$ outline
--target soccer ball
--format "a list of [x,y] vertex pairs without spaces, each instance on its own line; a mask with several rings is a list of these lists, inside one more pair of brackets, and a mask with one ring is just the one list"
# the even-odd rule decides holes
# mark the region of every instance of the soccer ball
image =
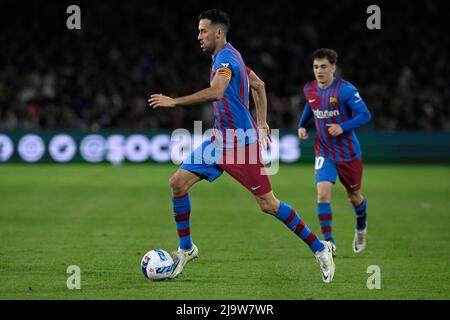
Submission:
[[172,257],[165,251],[161,249],[155,249],[146,253],[143,257],[141,263],[141,268],[143,273],[145,277],[151,280],[163,280],[169,278],[175,266]]

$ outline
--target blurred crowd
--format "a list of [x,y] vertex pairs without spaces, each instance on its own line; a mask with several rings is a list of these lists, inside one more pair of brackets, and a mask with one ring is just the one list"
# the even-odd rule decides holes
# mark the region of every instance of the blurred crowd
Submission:
[[80,1],[81,15],[81,30],[67,30],[66,25],[68,3],[61,1],[45,1],[16,2],[5,0],[0,5],[0,130],[72,129],[77,130],[119,129],[142,130],[155,130],[193,127],[193,120],[204,120],[204,126],[211,126],[213,118],[212,108],[209,104],[172,109],[151,109],[146,102],[151,93],[162,93],[172,96],[185,95],[208,86],[211,58],[201,52],[197,39],[197,17],[201,11],[214,7],[222,8],[231,15],[231,24],[228,39],[241,53],[247,66],[251,68],[265,81],[268,98],[268,121],[271,128],[294,130],[304,107],[303,85],[313,77],[310,55],[316,48],[332,47],[339,53],[338,74],[355,85],[372,113],[372,122],[362,130],[439,130],[450,131],[450,82],[445,76],[450,73],[450,65],[447,60],[450,43],[445,23],[449,5],[444,1],[411,2],[399,1],[381,4],[381,30],[369,30],[366,25],[368,3],[347,0],[339,1],[328,0],[317,3],[231,1],[222,4],[211,1],[186,2],[132,1]]

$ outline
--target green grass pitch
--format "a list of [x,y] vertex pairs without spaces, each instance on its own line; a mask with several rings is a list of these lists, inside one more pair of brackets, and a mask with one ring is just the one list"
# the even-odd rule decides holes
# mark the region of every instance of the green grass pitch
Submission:
[[[141,274],[140,261],[144,253],[153,248],[162,248],[170,252],[179,244],[171,211],[171,195],[167,180],[176,169],[174,165],[125,165],[117,168],[107,165],[0,165],[0,299],[390,299],[450,299],[450,167],[443,165],[366,165],[364,169],[363,190],[368,199],[368,248],[360,255],[353,254],[351,247],[354,224],[354,215],[340,184],[335,187],[333,196],[334,234],[337,241],[336,275],[332,284],[323,284],[317,263],[306,245],[275,218],[260,212],[251,194],[224,173],[215,183],[199,182],[191,191],[192,210],[191,227],[193,238],[200,251],[199,258],[187,266],[184,273],[173,281],[150,282]],[[274,191],[278,198],[293,205],[317,235],[320,230],[316,215],[314,175],[311,165],[283,165],[277,175],[271,177]],[[66,285],[69,265],[78,265],[81,270],[81,290],[69,290]],[[380,266],[381,273],[381,289],[369,290],[366,285],[369,274],[366,269],[372,265]]]

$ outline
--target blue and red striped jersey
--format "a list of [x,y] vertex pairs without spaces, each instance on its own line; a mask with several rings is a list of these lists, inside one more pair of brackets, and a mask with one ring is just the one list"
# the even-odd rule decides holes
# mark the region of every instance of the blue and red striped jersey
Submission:
[[[301,118],[298,127],[304,127],[313,115],[316,129],[315,148],[315,155],[331,159],[337,162],[350,161],[360,158],[362,154],[359,142],[354,130],[369,121],[371,117],[370,113],[366,105],[360,96],[357,89],[350,83],[342,79],[338,79],[334,78],[332,83],[328,87],[323,89],[319,87],[316,80],[307,83],[304,88],[304,93],[306,100],[305,107]],[[340,124],[344,132],[340,136],[334,137],[329,134],[327,124],[332,124],[334,123]]]
[[[222,99],[213,101],[213,106],[215,121],[214,127],[220,131],[223,137],[223,142],[232,143],[237,141],[227,138],[227,129],[237,130],[240,129],[247,135],[239,136],[237,142],[239,145],[252,143],[256,141],[258,133],[257,126],[249,111],[249,89],[248,70],[240,54],[230,43],[226,43],[224,47],[215,55],[212,58],[212,64],[210,74],[210,81],[211,83],[216,73],[222,73],[229,77],[230,81]],[[253,128],[255,130],[246,131]],[[244,137],[241,142],[241,137]]]

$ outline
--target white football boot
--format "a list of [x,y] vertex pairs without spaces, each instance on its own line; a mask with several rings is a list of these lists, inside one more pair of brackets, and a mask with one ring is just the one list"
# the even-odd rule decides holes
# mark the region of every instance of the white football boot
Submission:
[[329,283],[333,280],[335,272],[335,266],[333,258],[332,250],[332,246],[331,242],[327,241],[320,241],[324,244],[325,248],[321,251],[316,252],[315,255],[316,259],[318,262],[320,266],[323,280],[325,283]]
[[186,264],[192,260],[198,257],[198,250],[197,245],[193,244],[191,249],[189,250],[184,250],[180,248],[179,247],[177,251],[171,253],[174,261],[174,265],[175,267],[170,277],[171,279],[175,278],[180,274],[181,274]]
[[330,241],[330,242],[332,249],[332,255],[334,259],[336,256],[336,244]]
[[352,246],[355,253],[359,253],[363,251],[366,247],[367,243],[367,225],[366,228],[362,230],[359,230],[355,229],[354,237]]

